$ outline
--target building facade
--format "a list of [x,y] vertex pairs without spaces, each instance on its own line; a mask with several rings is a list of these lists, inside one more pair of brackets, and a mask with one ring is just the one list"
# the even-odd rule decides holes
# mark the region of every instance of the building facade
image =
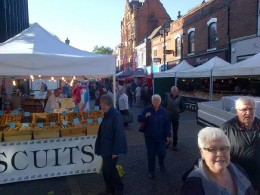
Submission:
[[[134,58],[136,54],[135,47],[143,43],[147,38],[158,26],[162,25],[165,21],[170,20],[170,17],[163,6],[163,4],[158,0],[146,0],[143,2],[139,2],[139,0],[133,0],[130,2],[126,0],[125,12],[124,17],[121,23],[121,50],[120,54],[121,64],[121,68],[128,66],[132,66],[133,62],[134,62],[133,58]],[[151,65],[151,55],[150,51],[151,49],[147,47],[146,55],[144,60],[147,64]]]
[[28,1],[26,0],[18,0],[20,1],[14,0],[1,0],[0,3],[0,43],[5,41],[14,36],[18,34],[25,29],[29,27],[28,3]]
[[[168,69],[173,67],[181,61],[185,59],[193,66],[197,66],[202,64],[209,60],[213,57],[217,56],[229,62],[234,63],[240,61],[260,52],[260,40],[259,36],[260,32],[260,12],[258,12],[260,5],[259,0],[210,0],[206,2],[204,0],[203,3],[192,9],[186,14],[177,18],[177,20],[171,22],[170,27],[170,31],[166,37],[166,50],[173,50],[172,54],[166,54],[167,65]],[[163,40],[159,33],[151,40],[152,44],[152,53],[151,51],[152,58],[163,59],[164,54],[163,47]]]

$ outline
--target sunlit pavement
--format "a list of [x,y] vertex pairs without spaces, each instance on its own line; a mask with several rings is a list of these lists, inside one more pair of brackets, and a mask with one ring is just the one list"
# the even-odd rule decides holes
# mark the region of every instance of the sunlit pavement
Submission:
[[[155,173],[155,180],[148,179],[147,168],[147,160],[143,134],[137,131],[138,125],[137,116],[141,111],[141,109],[134,106],[129,110],[134,116],[134,123],[129,124],[129,128],[125,130],[128,142],[128,154],[119,156],[119,164],[123,166],[125,174],[123,177],[123,181],[125,185],[125,194],[142,195],[166,195],[179,194],[182,175],[191,167],[193,163],[199,156],[199,152],[197,144],[197,134],[201,127],[196,124],[196,114],[192,112],[186,111],[181,115],[181,122],[180,120],[178,151],[173,153],[171,144],[167,151],[165,162],[166,172],[161,174],[158,166]],[[105,189],[102,175],[98,174],[85,174],[83,175],[79,175],[55,178],[13,183],[0,185],[0,194],[6,195],[10,194],[29,195],[84,195],[92,195],[97,194]]]

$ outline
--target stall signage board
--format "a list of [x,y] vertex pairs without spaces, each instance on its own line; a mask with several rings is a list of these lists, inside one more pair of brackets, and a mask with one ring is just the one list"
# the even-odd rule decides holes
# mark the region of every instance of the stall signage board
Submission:
[[94,149],[96,136],[83,136],[79,137],[71,137],[40,140],[9,142],[4,142],[0,144],[0,184],[48,178],[72,175],[92,173],[99,172],[101,165],[101,157],[94,155]]
[[60,100],[61,104],[61,108],[74,108],[75,107],[75,103],[73,102],[72,98],[63,98],[61,99]]

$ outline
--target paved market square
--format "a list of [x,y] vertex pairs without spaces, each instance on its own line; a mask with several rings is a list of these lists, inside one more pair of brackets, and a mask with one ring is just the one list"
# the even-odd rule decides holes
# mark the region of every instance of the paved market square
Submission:
[[[126,133],[128,144],[128,153],[125,155],[121,155],[119,159],[119,164],[123,166],[125,174],[123,177],[123,181],[125,185],[124,195],[166,195],[179,194],[182,175],[191,167],[193,163],[199,156],[199,151],[197,145],[197,133],[202,127],[197,125],[195,112],[186,111],[181,115],[179,133],[179,151],[173,153],[171,145],[167,151],[165,162],[166,172],[161,174],[158,167],[155,173],[156,177],[155,180],[148,179],[147,168],[147,159],[145,145],[143,135],[137,131],[138,127],[137,116],[141,111],[141,109],[134,106],[129,110],[135,117],[134,123],[131,123],[126,131]],[[78,175],[30,181],[12,183],[0,185],[0,194],[7,195],[15,195],[13,194],[27,195],[94,195],[104,190],[105,187],[102,175],[101,174],[90,174]]]

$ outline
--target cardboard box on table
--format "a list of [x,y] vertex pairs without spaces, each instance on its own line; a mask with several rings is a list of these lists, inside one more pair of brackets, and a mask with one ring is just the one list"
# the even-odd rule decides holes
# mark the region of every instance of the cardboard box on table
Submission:
[[74,126],[76,127],[62,128],[61,129],[61,137],[65,137],[78,136],[82,136],[86,135],[86,130],[87,130],[86,126]]
[[3,141],[7,142],[18,141],[27,141],[32,139],[32,128],[33,124],[31,123],[27,124],[30,126],[26,127],[26,130],[18,130],[24,127],[22,123],[16,123],[16,130],[12,130],[12,128],[9,130],[5,130],[2,132],[3,136]]

